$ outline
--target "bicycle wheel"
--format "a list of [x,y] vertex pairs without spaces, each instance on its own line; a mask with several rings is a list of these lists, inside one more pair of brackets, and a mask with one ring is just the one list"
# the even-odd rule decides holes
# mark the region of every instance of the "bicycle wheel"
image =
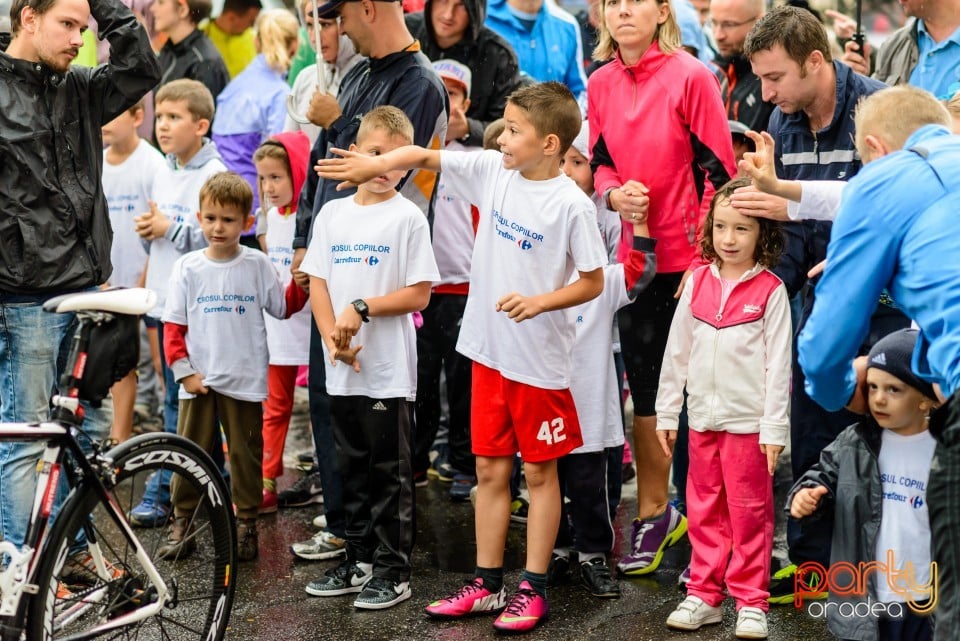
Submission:
[[[124,516],[139,501],[149,474],[165,470],[172,474],[174,487],[190,488],[198,504],[188,513],[190,553],[158,554],[172,526],[134,530],[145,553],[159,574],[166,593],[152,580],[136,552],[136,546],[127,539],[113,517],[113,510],[100,500],[93,488],[81,482],[71,493],[51,527],[38,572],[39,594],[31,599],[27,641],[60,641],[77,638],[220,641],[225,633],[234,596],[237,556],[234,514],[226,484],[207,454],[187,439],[167,434],[149,434],[135,437],[111,451],[117,483],[107,491]],[[149,617],[144,611],[162,601],[165,605]]]

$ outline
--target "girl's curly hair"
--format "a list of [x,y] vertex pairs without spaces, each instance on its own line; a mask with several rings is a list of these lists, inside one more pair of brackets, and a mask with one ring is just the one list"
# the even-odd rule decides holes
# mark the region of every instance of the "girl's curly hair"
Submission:
[[[714,211],[718,205],[727,206],[734,191],[739,188],[751,185],[751,180],[747,177],[739,177],[728,182],[717,190],[711,201],[709,212],[704,222],[700,244],[701,254],[704,259],[711,262],[723,262],[714,247],[712,233],[714,221]],[[766,218],[754,217],[759,225],[759,236],[754,255],[754,259],[766,268],[771,268],[777,263],[784,247],[784,240],[780,223]]]

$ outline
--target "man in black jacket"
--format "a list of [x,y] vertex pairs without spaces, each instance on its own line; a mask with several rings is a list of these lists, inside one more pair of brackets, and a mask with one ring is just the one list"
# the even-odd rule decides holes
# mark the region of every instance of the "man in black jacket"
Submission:
[[484,25],[486,10],[485,0],[426,0],[423,12],[406,15],[406,23],[412,35],[420,41],[423,53],[432,61],[447,59],[456,60],[470,69],[472,76],[470,91],[470,107],[466,111],[456,110],[451,111],[446,140],[457,140],[467,146],[482,147],[484,129],[489,123],[502,117],[508,95],[520,86],[519,68],[516,55],[511,46],[500,36]]
[[[0,421],[31,422],[47,419],[49,395],[54,386],[61,343],[68,339],[72,315],[42,313],[42,302],[56,295],[93,288],[105,282],[112,272],[110,257],[112,234],[102,184],[102,127],[133,105],[159,81],[160,71],[145,31],[121,0],[41,0],[14,0],[11,12],[12,39],[0,57],[0,213]],[[0,442],[0,538],[22,546],[35,488],[35,471],[43,443],[18,443]],[[111,44],[110,62],[95,68],[71,67],[91,15],[98,23],[100,36]]]

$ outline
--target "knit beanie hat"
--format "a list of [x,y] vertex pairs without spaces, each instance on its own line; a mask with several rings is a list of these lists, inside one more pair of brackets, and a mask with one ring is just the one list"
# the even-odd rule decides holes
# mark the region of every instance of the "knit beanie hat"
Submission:
[[925,396],[931,399],[937,398],[931,383],[923,380],[914,373],[911,366],[913,352],[919,335],[918,329],[904,329],[892,333],[879,340],[869,352],[868,361],[868,368],[874,368],[882,370],[894,376],[919,391]]

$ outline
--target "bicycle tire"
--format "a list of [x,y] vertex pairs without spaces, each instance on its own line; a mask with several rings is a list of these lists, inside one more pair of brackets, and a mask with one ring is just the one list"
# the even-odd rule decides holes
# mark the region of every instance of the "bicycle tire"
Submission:
[[[236,586],[237,549],[235,520],[228,488],[209,456],[191,441],[175,435],[158,433],[136,436],[108,453],[114,462],[115,484],[107,491],[125,515],[136,501],[149,473],[167,469],[182,483],[187,483],[200,495],[197,509],[191,513],[191,536],[197,547],[189,558],[165,560],[158,555],[167,527],[135,531],[136,536],[165,583],[172,600],[152,617],[93,635],[109,639],[221,641],[227,628]],[[122,534],[92,486],[81,482],[69,495],[52,526],[43,549],[38,574],[39,593],[31,599],[27,630],[27,641],[59,641],[80,637],[91,638],[91,633],[109,621],[158,600],[158,592],[135,555],[135,548]],[[66,560],[75,553],[93,553],[98,545],[104,561],[99,572]],[[77,536],[82,532],[87,542],[78,548]]]

